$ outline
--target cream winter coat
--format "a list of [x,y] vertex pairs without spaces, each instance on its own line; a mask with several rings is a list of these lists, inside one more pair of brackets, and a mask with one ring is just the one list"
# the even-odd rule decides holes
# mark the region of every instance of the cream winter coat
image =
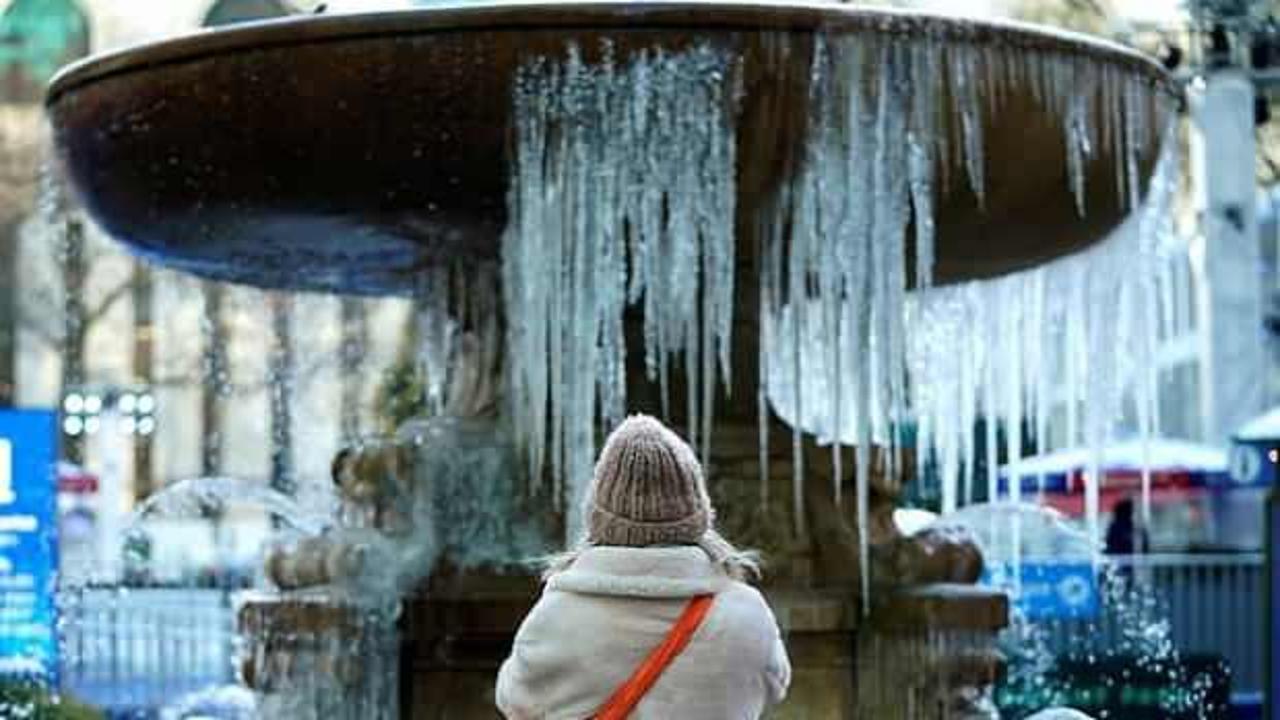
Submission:
[[737,720],[758,718],[766,707],[782,700],[790,681],[790,665],[775,618],[759,591],[729,577],[696,546],[633,548],[603,546],[586,548],[567,570],[551,576],[539,601],[518,630],[512,653],[500,670],[496,692],[497,707],[511,720],[581,720],[592,715],[663,640],[693,595],[714,593],[715,603],[683,653],[675,659],[631,715],[632,720]]

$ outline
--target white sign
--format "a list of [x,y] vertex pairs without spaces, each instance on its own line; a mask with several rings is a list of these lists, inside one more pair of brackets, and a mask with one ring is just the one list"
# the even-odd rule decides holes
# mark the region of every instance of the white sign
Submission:
[[1247,445],[1236,445],[1232,450],[1230,460],[1230,476],[1235,483],[1243,485],[1253,483],[1261,473],[1262,467],[1262,460],[1260,451]]
[[16,498],[13,490],[12,444],[8,439],[0,438],[0,505],[7,505],[13,503]]
[[1094,590],[1087,578],[1077,575],[1071,575],[1060,580],[1057,584],[1057,592],[1060,599],[1067,607],[1078,608],[1088,605],[1093,595]]

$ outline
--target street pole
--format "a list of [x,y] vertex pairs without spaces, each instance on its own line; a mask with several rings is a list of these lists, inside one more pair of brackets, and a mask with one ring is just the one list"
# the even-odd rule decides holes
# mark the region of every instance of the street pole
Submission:
[[107,398],[100,419],[100,427],[96,437],[96,449],[101,465],[99,498],[101,505],[99,509],[98,575],[97,580],[114,585],[121,580],[122,549],[125,515],[124,473],[128,439],[123,431],[121,414],[113,398]]
[[1266,376],[1260,245],[1258,237],[1254,109],[1255,91],[1248,70],[1232,67],[1208,71],[1201,85],[1189,91],[1194,128],[1191,159],[1197,211],[1202,221],[1203,234],[1193,255],[1200,278],[1197,295],[1203,373],[1201,379],[1202,439],[1213,444],[1224,443],[1232,430],[1262,411],[1262,394],[1258,392],[1258,378]]

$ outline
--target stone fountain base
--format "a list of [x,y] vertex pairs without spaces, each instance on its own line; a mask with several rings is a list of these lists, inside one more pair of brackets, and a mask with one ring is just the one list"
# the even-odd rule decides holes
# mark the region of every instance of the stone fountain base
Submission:
[[[914,720],[944,717],[944,709],[957,706],[949,697],[952,689],[985,677],[990,685],[1000,668],[993,647],[995,634],[1006,622],[1008,606],[1004,595],[969,587],[940,585],[920,587],[885,598],[884,605],[864,622],[855,600],[846,592],[767,587],[766,594],[784,632],[793,667],[793,681],[787,701],[772,711],[768,717],[801,719],[869,717],[884,718],[908,717],[894,714],[865,714],[889,688],[909,688],[913,696],[936,695],[933,709],[909,716]],[[493,718],[495,678],[521,620],[537,599],[537,584],[531,579],[476,580],[410,602],[406,609],[406,643],[402,669],[407,679],[404,716],[426,720]],[[900,672],[909,654],[894,655],[894,647],[912,648],[933,645],[956,649],[963,645],[970,651],[947,658],[945,672]],[[938,685],[938,675],[957,677],[955,682]],[[952,713],[946,717],[982,717]]]
[[[969,546],[903,539],[891,526],[896,491],[880,466],[872,508],[874,574],[873,611],[864,616],[858,591],[858,554],[853,503],[833,504],[830,452],[806,439],[803,449],[807,491],[804,498],[808,529],[800,541],[792,530],[792,456],[789,430],[776,421],[770,427],[769,480],[762,485],[757,442],[760,435],[753,423],[727,421],[718,425],[707,470],[723,528],[737,543],[765,549],[767,585],[762,588],[782,628],[794,671],[789,697],[769,717],[799,719],[868,717],[910,720],[991,717],[988,694],[1004,665],[994,647],[997,632],[1008,622],[1007,597],[969,584],[942,584],[937,579],[972,583],[980,572],[981,556],[966,556]],[[537,578],[458,571],[435,574],[404,607],[403,712],[416,719],[494,718],[495,679],[520,623],[539,595]],[[758,498],[765,484],[774,500],[763,507]]]
[[[790,430],[775,421],[770,428],[767,476],[762,478],[757,427],[742,421],[720,424],[706,465],[722,528],[733,541],[765,550],[766,594],[785,636],[794,672],[789,698],[769,715],[778,718],[874,717],[880,719],[992,718],[990,691],[1004,664],[993,645],[1009,614],[1006,596],[973,586],[982,569],[977,547],[944,531],[903,538],[892,520],[900,478],[909,474],[910,453],[893,467],[880,449],[872,457],[869,530],[872,589],[872,611],[863,613],[855,490],[845,478],[837,486],[830,452],[805,439],[799,456],[792,454]],[[338,707],[388,708],[387,718],[493,718],[495,680],[520,624],[539,596],[540,583],[533,571],[511,561],[495,564],[490,557],[533,558],[556,547],[544,527],[511,536],[525,515],[547,515],[546,509],[509,507],[498,501],[518,494],[506,439],[495,424],[442,419],[407,423],[391,443],[372,443],[345,451],[335,464],[335,480],[346,498],[375,508],[398,507],[417,531],[395,537],[400,545],[427,541],[440,553],[408,553],[428,578],[403,600],[397,626],[399,643],[369,644],[385,635],[386,623],[367,624],[351,593],[329,596],[311,587],[253,600],[240,613],[242,634],[253,651],[244,678],[268,703],[288,703],[302,686],[318,698],[334,697]],[[300,572],[310,567],[305,547],[268,563],[278,586],[303,577],[323,583],[322,572]],[[380,680],[398,675],[398,683],[374,683],[359,648],[365,646],[393,669],[373,672]],[[384,512],[346,512],[346,519],[381,518]],[[804,485],[793,486],[795,462],[803,463]],[[337,579],[360,574],[353,571],[330,573]],[[476,545],[493,551],[476,556]],[[837,487],[846,500],[832,498]],[[298,681],[315,676],[326,682]]]
[[240,598],[237,621],[241,642],[239,675],[242,682],[258,696],[258,709],[263,717],[286,717],[295,720],[398,720],[401,716],[397,697],[401,682],[397,654],[400,646],[395,605],[365,603],[353,598],[314,593],[252,593]]

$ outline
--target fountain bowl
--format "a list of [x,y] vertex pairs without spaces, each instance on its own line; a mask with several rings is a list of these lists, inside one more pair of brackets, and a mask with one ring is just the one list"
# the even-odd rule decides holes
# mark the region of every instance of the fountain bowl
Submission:
[[[521,64],[539,57],[563,58],[573,45],[588,59],[657,50],[673,52],[699,44],[731,48],[741,60],[743,98],[738,118],[738,206],[757,207],[787,181],[787,158],[801,151],[807,130],[804,106],[815,37],[857,34],[915,42],[961,42],[1009,49],[1021,56],[1077,57],[1143,79],[1152,96],[1178,95],[1163,69],[1137,53],[1109,43],[1017,25],[826,3],[644,2],[482,2],[374,14],[296,17],[218,29],[92,58],[64,70],[50,85],[46,104],[61,164],[76,194],[106,230],[148,259],[209,278],[273,288],[369,294],[409,294],[424,266],[497,256],[505,220],[513,86]],[[940,174],[953,179],[937,199],[937,283],[1007,274],[1079,250],[1105,237],[1125,215],[1113,156],[1097,151],[1085,163],[1088,213],[1081,219],[1068,186],[1062,116],[1035,100],[1033,82],[1019,66],[994,63],[984,70],[1006,88],[1000,103],[983,103],[986,181],[985,203],[978,203],[955,153],[938,161]],[[1149,177],[1159,148],[1146,146],[1139,155],[1143,177]],[[959,119],[944,118],[943,132],[958,133]]]

